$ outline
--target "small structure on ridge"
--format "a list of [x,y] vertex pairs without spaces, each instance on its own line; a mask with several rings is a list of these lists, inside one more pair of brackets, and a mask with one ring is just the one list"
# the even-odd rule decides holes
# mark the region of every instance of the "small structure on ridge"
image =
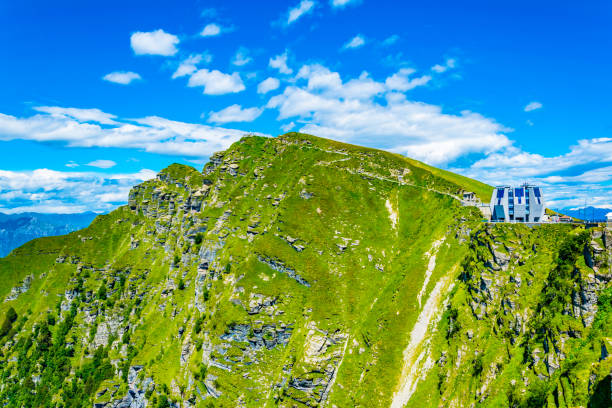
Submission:
[[545,208],[545,204],[541,187],[525,184],[519,187],[503,186],[499,186],[494,189],[490,202],[491,218],[491,222],[508,222],[531,223],[537,223],[544,222]]

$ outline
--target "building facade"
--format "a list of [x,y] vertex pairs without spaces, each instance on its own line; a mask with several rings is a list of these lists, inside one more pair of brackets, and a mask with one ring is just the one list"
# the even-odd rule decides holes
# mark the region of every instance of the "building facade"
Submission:
[[490,203],[491,215],[491,221],[496,222],[523,222],[536,223],[544,221],[545,205],[541,187],[525,184],[519,187],[503,186],[499,186],[494,189]]

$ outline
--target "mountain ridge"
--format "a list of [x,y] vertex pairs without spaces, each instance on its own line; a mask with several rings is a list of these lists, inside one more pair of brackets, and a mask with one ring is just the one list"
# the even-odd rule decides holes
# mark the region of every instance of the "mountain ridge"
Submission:
[[[7,406],[93,406],[97,408],[159,406],[189,407],[416,406],[465,406],[477,402],[484,406],[534,406],[533,401],[584,403],[606,396],[593,391],[606,380],[612,359],[593,360],[591,347],[611,335],[612,322],[604,303],[609,286],[612,237],[600,228],[588,232],[570,225],[487,225],[476,208],[462,206],[457,193],[479,189],[485,196],[489,187],[394,154],[294,133],[275,138],[245,137],[225,151],[214,154],[201,172],[175,163],[130,191],[128,204],[95,219],[88,228],[64,236],[32,240],[0,261],[0,318],[5,317],[7,332],[0,335],[1,353],[0,401]],[[576,376],[580,381],[563,383],[562,357],[552,349],[568,354],[565,347],[577,345],[576,332],[591,340],[576,350],[589,373]],[[559,287],[561,311],[569,301],[568,318],[546,304],[547,287]],[[542,323],[548,315],[557,335],[541,336]]]

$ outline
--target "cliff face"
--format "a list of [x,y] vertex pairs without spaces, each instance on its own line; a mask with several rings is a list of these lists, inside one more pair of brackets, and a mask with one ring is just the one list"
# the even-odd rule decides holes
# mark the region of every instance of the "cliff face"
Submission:
[[569,226],[544,226],[532,229],[522,225],[499,225],[481,228],[472,234],[469,253],[463,262],[462,270],[436,333],[431,335],[434,346],[429,356],[435,362],[421,383],[409,406],[422,406],[424,399],[430,406],[587,407],[606,407],[611,405],[609,385],[612,359],[608,358],[612,328],[612,300],[610,259],[612,255],[612,235],[601,230],[574,230]]
[[202,172],[175,164],[131,191],[128,205],[97,219],[89,228],[65,236],[34,240],[0,261],[0,320],[6,318],[1,334],[0,402],[7,406],[93,406],[97,407],[192,406],[248,407],[275,406],[424,406],[515,405],[529,402],[536,395],[562,407],[593,398],[610,368],[601,346],[611,334],[607,320],[610,235],[572,231],[571,227],[484,226],[476,209],[461,206],[456,196],[462,189],[489,195],[488,186],[389,153],[347,145],[300,134],[291,134],[273,139],[247,137],[211,159]]

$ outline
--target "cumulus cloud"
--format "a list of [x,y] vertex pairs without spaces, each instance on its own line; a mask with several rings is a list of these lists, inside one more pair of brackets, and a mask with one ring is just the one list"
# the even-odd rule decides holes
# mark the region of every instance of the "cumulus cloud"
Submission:
[[386,89],[384,85],[371,79],[368,73],[364,71],[358,78],[352,79],[344,84],[338,72],[333,72],[323,65],[317,64],[303,65],[297,74],[295,79],[307,79],[306,86],[308,90],[322,92],[333,97],[338,97],[346,99],[369,99],[375,96],[383,93]]
[[222,28],[221,26],[215,23],[208,23],[203,29],[200,33],[200,36],[204,37],[208,37],[217,36],[221,34]]
[[545,186],[550,208],[563,208],[583,204],[586,196],[593,205],[612,205],[612,166],[612,138],[580,139],[576,145],[571,146],[567,153],[554,156],[549,156],[527,152],[512,146],[503,149],[473,163],[470,167],[457,170],[467,175],[494,185],[505,184],[517,184],[527,181]]
[[[181,156],[198,159],[204,159],[214,152],[226,149],[246,133],[239,130],[169,120],[161,117],[151,116],[137,119],[125,120],[98,110],[84,110],[72,108],[48,107],[37,108],[40,113],[22,118],[0,113],[0,140],[5,141],[19,139],[43,142],[60,142],[69,147],[108,147],[132,149],[165,155]],[[88,111],[94,111],[99,120],[93,120]],[[64,112],[74,112],[70,116]]]
[[405,92],[406,91],[416,88],[416,87],[425,85],[433,78],[428,75],[424,75],[420,77],[413,78],[409,78],[416,70],[409,68],[402,68],[396,73],[392,75],[386,79],[385,84],[389,90]]
[[69,118],[74,119],[80,122],[96,122],[105,125],[115,125],[119,123],[114,120],[118,117],[117,116],[106,113],[96,108],[89,109],[75,108],[68,108],[52,106],[40,106],[32,108],[39,112],[46,113],[55,118]]
[[212,55],[206,52],[199,54],[193,54],[191,55],[180,63],[177,69],[172,76],[173,79],[180,77],[187,76],[193,74],[197,69],[197,65],[201,63],[209,64],[212,60]]
[[280,85],[280,81],[276,78],[272,77],[269,77],[264,80],[258,84],[257,88],[257,92],[261,94],[264,94],[273,90],[274,90],[278,89]]
[[288,67],[287,63],[288,59],[288,54],[286,50],[283,54],[278,55],[274,57],[269,59],[269,66],[272,68],[277,69],[280,73],[289,75],[294,71]]
[[289,25],[293,23],[303,16],[313,11],[316,4],[313,0],[302,0],[296,7],[290,8],[288,12],[287,17],[285,24]]
[[0,170],[0,212],[17,213],[26,211],[64,213],[84,212],[89,210],[101,212],[111,210],[122,204],[126,203],[129,191],[133,185],[155,177],[155,172],[145,168],[136,173],[126,174],[108,174],[93,172],[58,171],[46,169],[38,169],[30,171],[12,171]]
[[188,82],[188,86],[193,87],[203,86],[203,94],[216,95],[241,92],[246,88],[240,76],[237,72],[230,74],[223,73],[217,70],[200,69],[191,75]]
[[487,154],[495,152],[512,143],[505,134],[510,130],[491,119],[469,111],[453,114],[444,113],[439,106],[408,100],[402,92],[411,89],[419,83],[426,82],[422,77],[415,82],[408,77],[415,71],[400,70],[384,82],[373,80],[366,71],[358,77],[344,82],[340,75],[319,64],[304,65],[296,76],[296,83],[286,88],[282,94],[272,97],[266,107],[278,110],[278,119],[298,119],[307,123],[300,131],[338,140],[391,150],[437,165],[447,164],[466,154],[475,153]]
[[111,160],[100,159],[87,163],[88,166],[90,166],[105,169],[109,168],[114,167],[117,163]]
[[102,79],[106,81],[124,85],[127,85],[136,80],[140,80],[141,76],[137,73],[128,71],[117,71],[105,75]]
[[179,40],[177,36],[167,33],[159,28],[158,30],[150,32],[136,32],[131,35],[131,47],[136,55],[153,55],[170,56],[174,55],[178,52],[177,45],[179,44]]
[[524,111],[527,112],[539,109],[543,107],[543,106],[540,102],[534,101],[532,101],[524,107]]
[[330,3],[333,8],[340,8],[345,7],[349,5],[355,5],[359,4],[363,1],[361,0],[330,0]]
[[291,130],[295,127],[295,123],[294,122],[290,122],[290,123],[285,124],[281,126],[281,130],[285,132],[289,132]]
[[342,49],[354,49],[362,47],[365,43],[365,39],[362,34],[358,34],[343,45]]
[[208,121],[214,123],[246,122],[251,122],[261,115],[263,109],[255,107],[249,108],[242,108],[239,104],[234,104],[223,109],[217,112],[210,112]]
[[444,64],[437,64],[433,66],[432,66],[431,70],[437,73],[441,73],[445,72],[450,69],[455,68],[456,64],[456,60],[452,58],[448,58],[445,62]]
[[249,56],[249,52],[247,48],[243,47],[240,47],[234,56],[232,60],[232,64],[238,66],[243,66],[248,64],[252,62],[252,58]]

